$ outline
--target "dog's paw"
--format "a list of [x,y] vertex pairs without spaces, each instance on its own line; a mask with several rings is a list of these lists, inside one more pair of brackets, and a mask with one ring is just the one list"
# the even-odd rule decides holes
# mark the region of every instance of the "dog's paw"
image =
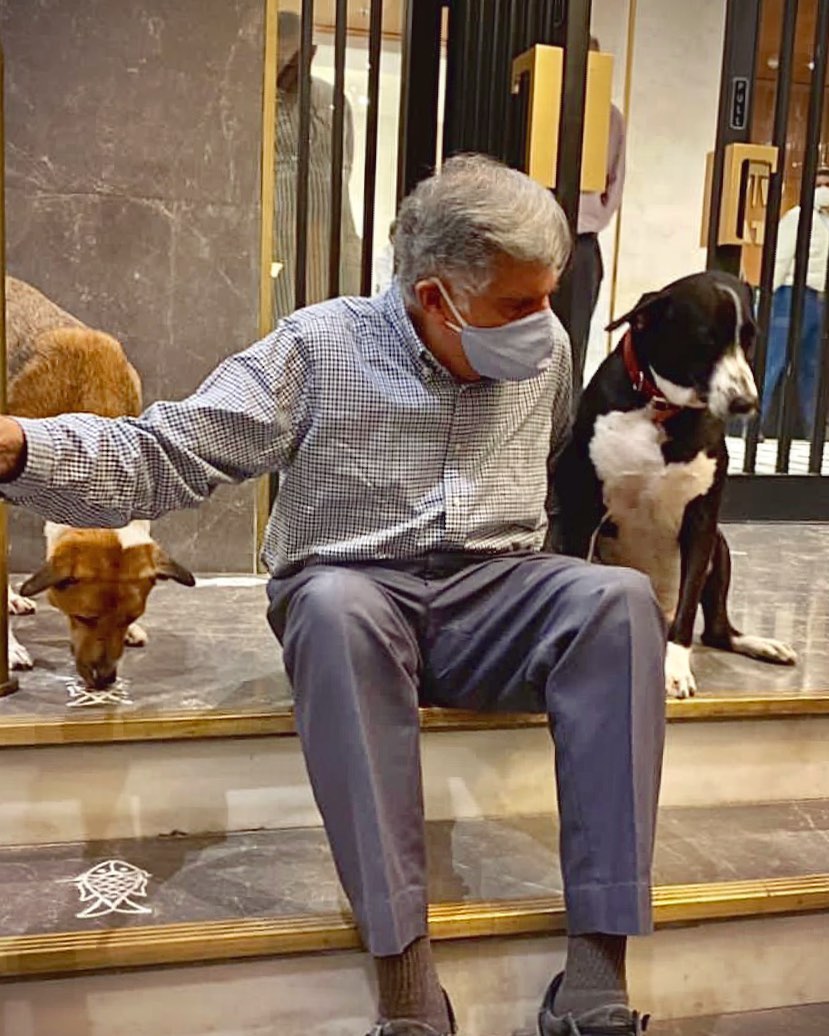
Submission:
[[34,664],[32,659],[26,648],[9,632],[8,653],[8,665],[11,670],[25,670],[32,669]]
[[696,692],[696,683],[691,669],[690,662],[691,649],[672,642],[668,642],[665,663],[665,682],[667,696],[683,699],[693,696]]
[[135,622],[128,627],[125,637],[125,646],[132,647],[142,647],[146,645],[148,641],[148,635],[144,629]]
[[34,600],[22,596],[9,587],[8,596],[8,605],[10,614],[19,615],[28,615],[36,612],[37,606]]
[[732,637],[732,647],[734,652],[759,660],[780,665],[795,665],[797,661],[797,655],[793,648],[784,642],[773,639],[746,635],[741,635]]

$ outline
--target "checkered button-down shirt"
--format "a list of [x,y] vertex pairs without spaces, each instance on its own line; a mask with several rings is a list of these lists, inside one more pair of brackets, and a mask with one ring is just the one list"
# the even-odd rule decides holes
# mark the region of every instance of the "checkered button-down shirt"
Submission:
[[343,298],[309,308],[283,321],[270,336],[223,362],[194,394],[181,402],[156,402],[140,417],[109,420],[82,413],[37,421],[20,419],[28,442],[24,474],[2,487],[4,495],[54,521],[85,526],[121,526],[133,518],[153,518],[174,509],[198,506],[216,486],[280,471],[280,488],[263,543],[263,560],[272,574],[311,557],[333,560],[408,559],[435,550],[492,551],[541,547],[546,527],[547,460],[550,443],[563,442],[570,414],[570,362],[567,335],[558,328],[553,366],[525,382],[460,383],[438,364],[417,336],[396,284],[375,299]]

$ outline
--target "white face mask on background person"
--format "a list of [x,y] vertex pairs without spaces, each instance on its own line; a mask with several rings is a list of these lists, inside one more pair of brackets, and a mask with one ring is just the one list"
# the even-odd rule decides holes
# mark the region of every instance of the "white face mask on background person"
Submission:
[[829,210],[829,185],[815,187],[814,203],[815,209],[824,210]]
[[478,327],[470,324],[462,317],[441,280],[435,277],[435,282],[457,322],[448,326],[460,335],[462,348],[469,364],[481,377],[501,381],[522,381],[537,376],[552,364],[555,342],[555,318],[548,307],[521,319],[497,327]]

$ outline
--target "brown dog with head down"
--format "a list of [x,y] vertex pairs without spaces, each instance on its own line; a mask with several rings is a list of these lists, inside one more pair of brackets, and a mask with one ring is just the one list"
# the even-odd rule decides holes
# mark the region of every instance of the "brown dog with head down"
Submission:
[[[148,521],[134,521],[122,529],[84,529],[46,523],[47,561],[21,586],[22,597],[10,592],[10,610],[19,613],[35,610],[26,598],[48,590],[48,600],[68,617],[75,668],[88,687],[101,688],[113,683],[124,647],[144,645],[148,636],[136,623],[145,610],[148,594],[158,580],[171,579],[191,587],[195,581],[191,573],[168,557],[150,536]],[[8,412],[15,416],[41,418],[72,412],[86,412],[111,417],[139,415],[141,408],[141,382],[119,342],[107,334],[87,328],[27,283],[6,277],[6,311],[9,377]],[[31,657],[9,631],[9,658],[12,668],[31,668]]]

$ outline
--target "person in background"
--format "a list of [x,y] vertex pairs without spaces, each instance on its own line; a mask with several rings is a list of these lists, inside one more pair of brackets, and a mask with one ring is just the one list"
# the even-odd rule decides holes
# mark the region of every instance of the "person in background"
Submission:
[[[583,385],[584,371],[592,319],[597,303],[604,274],[604,266],[598,236],[608,225],[621,204],[625,178],[625,142],[626,135],[624,117],[616,105],[611,105],[607,176],[605,188],[602,192],[582,192],[580,201],[578,220],[578,232],[570,268],[565,274],[562,293],[552,299],[553,308],[561,317],[560,300],[564,291],[572,291],[568,332],[570,336],[573,361],[573,407],[577,406]],[[597,37],[590,36],[590,50],[596,52],[601,50]]]
[[[799,408],[804,434],[811,438],[817,401],[817,387],[829,252],[829,167],[823,167],[817,172],[814,202],[814,213],[808,261],[805,298],[798,367],[798,390]],[[776,419],[772,413],[776,390],[786,367],[789,330],[795,268],[795,253],[801,208],[797,205],[784,215],[780,222],[773,283],[774,291],[765,376],[761,405],[762,409],[761,427],[766,434],[777,434]]]
[[[277,61],[278,80],[274,218],[274,258],[281,268],[274,281],[274,317],[279,320],[295,310],[296,201],[299,137],[299,87],[301,24],[298,14],[282,10],[278,14]],[[334,86],[313,76],[311,82],[311,118],[309,163],[306,304],[321,302],[329,297],[329,259],[331,212],[332,131],[334,100]],[[353,161],[354,137],[352,110],[345,98],[343,182],[343,202],[341,232],[340,295],[357,295],[360,290],[361,240],[356,232],[348,189]]]

